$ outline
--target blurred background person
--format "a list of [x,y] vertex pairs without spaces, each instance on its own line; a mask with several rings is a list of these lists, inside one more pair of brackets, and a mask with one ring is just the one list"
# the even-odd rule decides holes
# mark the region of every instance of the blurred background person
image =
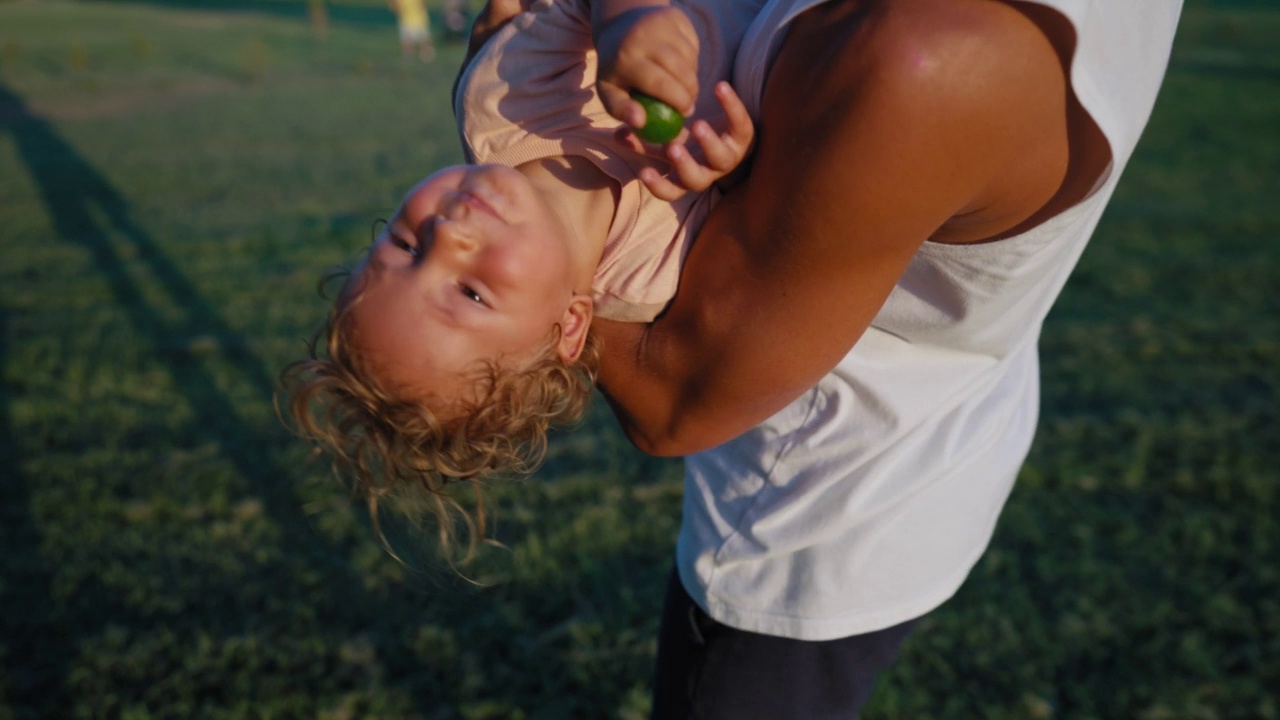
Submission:
[[397,17],[400,45],[402,57],[407,61],[416,54],[422,62],[431,62],[435,56],[435,49],[430,32],[429,16],[425,4],[425,0],[389,0],[389,6]]

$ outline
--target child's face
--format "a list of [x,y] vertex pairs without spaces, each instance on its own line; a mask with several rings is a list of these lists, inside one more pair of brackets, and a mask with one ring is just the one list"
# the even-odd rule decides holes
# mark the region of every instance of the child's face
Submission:
[[348,316],[356,346],[375,371],[396,387],[435,395],[446,402],[462,398],[467,389],[461,377],[481,360],[500,360],[503,364],[527,362],[546,351],[555,325],[561,323],[574,294],[565,223],[522,174],[505,166],[468,166],[449,167],[428,177],[410,191],[351,279],[359,295]]

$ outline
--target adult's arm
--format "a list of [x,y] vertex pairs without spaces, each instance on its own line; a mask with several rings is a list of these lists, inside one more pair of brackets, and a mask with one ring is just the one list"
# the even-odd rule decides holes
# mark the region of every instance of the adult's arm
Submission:
[[606,349],[600,384],[630,439],[643,450],[658,455],[685,455],[733,438],[788,404],[834,367],[867,328],[915,252],[925,241],[972,242],[994,239],[1021,229],[1057,194],[1068,165],[1067,94],[1062,52],[1049,42],[1042,26],[1019,6],[995,0],[836,0],[805,13],[795,22],[772,69],[763,101],[758,150],[749,177],[729,192],[709,218],[687,258],[678,292],[667,312],[648,326],[596,321]]

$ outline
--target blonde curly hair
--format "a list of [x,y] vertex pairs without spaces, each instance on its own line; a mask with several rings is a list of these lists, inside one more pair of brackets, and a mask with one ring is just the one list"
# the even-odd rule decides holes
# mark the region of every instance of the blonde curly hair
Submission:
[[[288,365],[281,374],[281,387],[288,397],[287,408],[293,431],[330,455],[336,473],[349,479],[355,491],[367,501],[376,532],[390,551],[378,523],[379,501],[390,498],[409,500],[409,506],[425,506],[426,514],[433,516],[442,553],[451,560],[461,553],[464,563],[486,537],[482,486],[489,477],[533,474],[546,455],[549,429],[578,421],[586,410],[599,368],[599,345],[591,333],[576,362],[565,363],[554,350],[561,329],[555,328],[546,353],[524,368],[505,368],[491,361],[474,373],[475,398],[449,407],[447,415],[382,383],[352,343],[347,313],[360,294],[351,290],[351,272],[342,269],[321,282],[342,278],[344,283],[323,325],[308,343],[308,357]],[[458,483],[469,487],[475,495],[474,510],[468,511],[454,494]],[[457,520],[466,528],[465,552],[455,554]]]

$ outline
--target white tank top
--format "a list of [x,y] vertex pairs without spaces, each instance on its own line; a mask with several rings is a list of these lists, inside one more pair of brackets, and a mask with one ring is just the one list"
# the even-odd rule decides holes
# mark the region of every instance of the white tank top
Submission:
[[[1087,199],[1024,234],[994,243],[971,245],[924,244],[868,330],[842,362],[813,389],[761,425],[732,442],[687,458],[683,520],[677,553],[680,576],[693,598],[715,619],[740,629],[806,640],[826,640],[877,630],[922,615],[953,595],[985,548],[1034,435],[1039,399],[1037,341],[1041,325],[1093,231],[1148,118],[1166,67],[1182,0],[1036,0],[1059,11],[1074,24],[1079,39],[1070,72],[1073,89],[1110,144],[1112,164]],[[735,70],[735,86],[757,118],[766,73],[791,18],[824,0],[773,0],[764,9],[742,43]]]

